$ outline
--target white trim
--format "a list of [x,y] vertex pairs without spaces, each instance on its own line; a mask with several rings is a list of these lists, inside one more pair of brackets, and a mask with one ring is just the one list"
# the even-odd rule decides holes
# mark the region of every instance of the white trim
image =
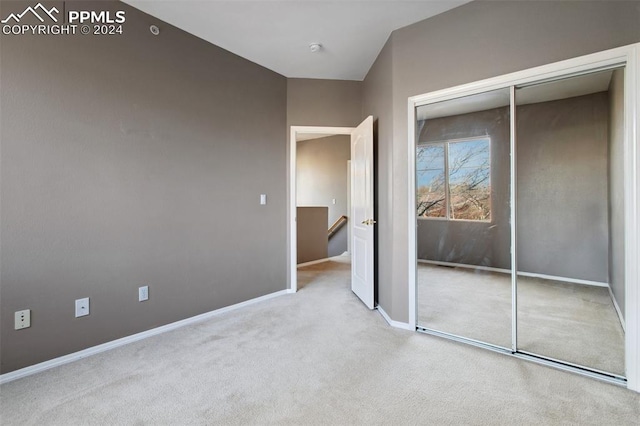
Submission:
[[[352,176],[351,169],[351,162],[350,158],[347,162],[347,215],[351,216],[351,180]],[[347,225],[347,251],[342,255],[349,255],[350,257],[351,251],[351,239],[352,227]],[[350,220],[349,218],[346,220]]]
[[554,276],[543,274],[534,273],[526,272],[519,271],[517,275],[526,277],[537,278],[548,280],[552,280],[575,284],[590,286],[598,287],[609,288],[609,284],[605,282],[592,281],[588,280],[569,278],[568,277]]
[[640,207],[639,203],[640,191],[640,174],[638,168],[640,164],[640,122],[640,97],[638,93],[640,89],[640,44],[636,44],[626,49],[627,56],[624,85],[625,103],[625,146],[624,150],[625,166],[625,281],[626,371],[628,383],[628,388],[640,393],[640,273],[639,269],[640,247]]
[[474,269],[492,272],[507,273],[511,274],[511,270],[486,266],[463,264],[443,261],[439,261],[423,259],[417,259],[417,263],[431,264],[441,266],[457,267],[470,269]]
[[[493,173],[492,166],[493,166],[492,155],[492,141],[489,135],[475,137],[448,139],[424,142],[421,143],[416,140],[416,149],[427,146],[441,145],[443,148],[443,171],[445,182],[444,186],[445,198],[445,217],[418,217],[417,220],[440,220],[452,222],[461,222],[482,223],[487,224],[493,222],[493,198],[491,195],[491,189]],[[450,151],[450,145],[459,143],[481,141],[488,141],[489,153],[489,161],[490,215],[489,220],[451,218],[451,213],[450,174],[450,167],[449,163]],[[416,165],[416,182],[417,180],[417,163]]]
[[297,265],[297,268],[304,267],[317,264],[323,263],[328,261],[332,259],[329,257],[326,258],[324,258],[306,262],[302,263]]
[[509,103],[510,112],[510,204],[510,248],[512,299],[511,303],[512,313],[511,317],[512,351],[516,353],[518,346],[518,289],[517,272],[519,267],[517,254],[517,165],[516,102],[516,95],[515,88],[512,84],[509,88],[510,104]]
[[288,267],[289,273],[288,277],[289,287],[292,292],[297,292],[297,246],[296,223],[296,166],[297,144],[297,133],[303,133],[329,135],[350,135],[355,128],[349,127],[331,127],[309,126],[291,126],[290,130],[289,153],[289,161],[287,169],[287,184],[289,193],[288,198],[287,220],[288,226],[288,242],[287,246],[288,256]]
[[409,322],[415,321],[416,293],[415,271],[416,263],[415,160],[415,108],[418,106],[515,86],[519,86],[611,67],[617,65],[625,66],[625,198],[625,328],[625,352],[627,387],[640,393],[640,269],[639,265],[640,249],[640,173],[638,169],[640,165],[640,100],[640,43],[638,43],[525,70],[408,98],[408,171],[414,175],[408,179],[408,252]]
[[518,86],[573,74],[582,73],[592,70],[609,67],[616,65],[623,65],[627,63],[636,45],[630,45],[549,64],[491,78],[428,93],[414,96],[408,98],[410,104],[414,107],[430,103],[438,102],[490,91],[507,88],[513,85]]
[[160,334],[180,328],[185,326],[204,321],[216,316],[280,296],[292,293],[291,289],[286,289],[252,299],[205,313],[171,323],[95,346],[24,368],[0,375],[0,384],[4,384],[19,379],[51,369],[66,364],[100,353]]
[[389,325],[395,328],[397,328],[412,331],[416,331],[416,327],[411,325],[409,324],[411,323],[407,323],[396,321],[391,319],[389,316],[383,309],[380,305],[376,305],[376,308],[381,315]]
[[617,314],[623,330],[626,333],[625,321],[619,306],[616,299],[614,295],[611,287],[609,286],[608,288],[610,296],[613,302],[613,304]]
[[417,299],[416,295],[417,287],[416,283],[417,269],[417,219],[416,181],[417,177],[416,168],[416,106],[410,97],[408,105],[408,123],[409,127],[408,138],[408,165],[407,169],[410,174],[408,181],[408,210],[409,220],[407,221],[408,251],[407,261],[408,273],[408,292],[409,296],[408,311],[408,323],[417,328]]
[[[593,281],[559,276],[555,276],[543,274],[520,271],[516,274],[519,276],[544,279],[582,285],[609,288],[609,284],[604,282]],[[417,259],[418,263],[430,264],[442,266],[454,267],[500,273],[511,274],[511,270],[507,269],[492,267],[457,263],[422,259]]]

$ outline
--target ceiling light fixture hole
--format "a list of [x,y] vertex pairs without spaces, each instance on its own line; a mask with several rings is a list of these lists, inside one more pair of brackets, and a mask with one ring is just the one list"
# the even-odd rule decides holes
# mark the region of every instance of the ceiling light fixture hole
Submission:
[[320,51],[322,48],[322,44],[318,43],[311,43],[309,46],[310,50],[312,53],[316,53]]

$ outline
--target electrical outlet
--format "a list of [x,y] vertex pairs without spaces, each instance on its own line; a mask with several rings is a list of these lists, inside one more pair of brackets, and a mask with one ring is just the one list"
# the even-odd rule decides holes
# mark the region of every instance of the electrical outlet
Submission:
[[138,297],[140,302],[145,301],[149,299],[149,290],[148,286],[142,286],[144,287],[139,287],[138,292]]
[[80,299],[75,300],[75,318],[89,315],[90,311],[89,298],[84,298]]
[[26,310],[16,311],[15,314],[15,324],[14,326],[15,330],[18,330],[30,327],[30,310],[28,309]]

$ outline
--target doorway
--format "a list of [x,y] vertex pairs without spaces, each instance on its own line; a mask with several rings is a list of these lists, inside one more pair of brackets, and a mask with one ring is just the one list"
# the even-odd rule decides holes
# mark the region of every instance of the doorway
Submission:
[[[298,289],[298,265],[326,261],[328,257],[329,228],[329,209],[332,208],[332,217],[338,213],[342,216],[343,209],[337,204],[339,197],[334,194],[336,183],[332,181],[325,185],[325,190],[320,190],[315,194],[308,194],[304,197],[299,197],[298,144],[303,145],[302,161],[305,163],[314,161],[312,157],[318,145],[324,145],[329,149],[335,148],[341,143],[337,137],[349,137],[354,129],[347,127],[333,127],[291,126],[290,138],[289,191],[289,214],[288,221],[289,225],[290,269],[290,290],[295,293]],[[301,215],[300,220],[311,225],[316,229],[309,232],[309,238],[305,238],[305,247],[300,247],[304,253],[303,258],[299,259],[298,223],[299,207]],[[305,183],[314,179],[314,172],[306,172],[301,185],[311,186],[311,182]],[[322,171],[318,170],[316,174],[321,175]],[[340,165],[331,165],[331,169]],[[338,152],[335,156],[342,156]],[[332,203],[336,198],[336,204]]]
[[[373,178],[373,119],[370,115],[357,128],[334,127],[292,126],[290,135],[288,176],[289,192],[288,226],[289,242],[289,271],[290,291],[294,292],[298,290],[298,232],[299,206],[298,199],[306,198],[308,194],[303,195],[298,193],[297,153],[299,144],[321,138],[328,142],[325,138],[337,135],[347,135],[349,139],[350,163],[347,175],[349,183],[348,194],[349,205],[346,213],[338,209],[333,196],[325,194],[326,201],[319,206],[308,206],[308,210],[303,213],[317,222],[320,215],[320,223],[323,223],[322,216],[327,217],[325,224],[329,228],[319,228],[317,233],[319,240],[337,232],[339,226],[346,223],[348,238],[347,251],[351,259],[351,289],[369,309],[374,309],[374,236],[373,227],[375,223],[373,216],[374,209]],[[333,210],[333,217],[330,224],[328,216],[329,206],[336,206]],[[314,196],[310,194],[309,199],[312,203],[316,203]],[[310,207],[322,207],[315,210]]]
[[349,185],[350,135],[340,135],[318,136],[298,133],[296,159],[296,193],[297,215],[297,262],[298,266],[339,256],[346,256],[348,252]]

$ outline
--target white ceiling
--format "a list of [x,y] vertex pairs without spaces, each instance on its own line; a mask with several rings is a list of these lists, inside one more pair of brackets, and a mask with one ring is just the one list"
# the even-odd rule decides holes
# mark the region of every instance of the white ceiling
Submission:
[[[291,0],[286,1],[270,0],[209,0],[122,0],[132,6],[238,55],[288,77],[351,80],[360,80],[364,78],[392,31],[438,14],[466,3],[471,0],[346,0],[339,1]],[[319,53],[311,53],[309,43],[321,43],[323,47]]]

